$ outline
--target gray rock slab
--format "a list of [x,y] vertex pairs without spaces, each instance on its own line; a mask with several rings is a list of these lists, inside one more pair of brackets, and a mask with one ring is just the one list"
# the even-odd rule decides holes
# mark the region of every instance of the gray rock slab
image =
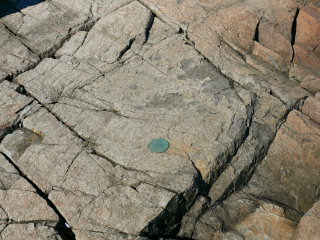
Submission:
[[45,1],[36,5],[22,9],[18,12],[6,16],[1,19],[1,23],[5,25],[16,37],[18,39],[29,48],[37,55],[46,56],[51,54],[51,52],[59,48],[61,44],[72,31],[82,26],[87,19],[88,21],[88,16],[65,7],[61,5],[55,4],[52,2]]
[[34,240],[39,240],[45,237],[49,239],[60,239],[55,228],[59,220],[58,215],[48,205],[46,201],[38,195],[35,188],[23,178],[20,174],[4,156],[0,154],[0,230],[1,228],[0,239],[24,239],[26,238]]
[[9,76],[14,76],[36,65],[39,60],[36,54],[35,54],[23,43],[12,33],[2,24],[0,22],[0,36],[1,34],[0,43],[0,83],[4,79]]
[[[23,123],[24,128],[39,134],[43,138],[42,142],[31,144],[16,161],[28,174],[33,181],[38,183],[74,228],[89,231],[102,231],[112,229],[132,235],[136,235],[163,211],[174,196],[186,193],[187,204],[191,204],[197,193],[196,189],[201,187],[194,183],[201,177],[210,182],[211,173],[217,170],[226,160],[226,155],[233,153],[243,137],[250,117],[250,112],[253,96],[249,94],[245,103],[238,95],[242,89],[239,85],[236,90],[232,83],[222,75],[178,35],[173,35],[151,12],[137,2],[133,2],[100,19],[88,33],[83,43],[75,53],[68,56],[61,54],[60,59],[44,59],[35,69],[20,75],[16,81],[23,85],[27,91],[54,114],[59,120],[43,109],[25,119]],[[151,152],[147,145],[153,138],[165,137],[170,143],[169,151],[161,154]],[[65,126],[70,127],[82,140],[75,143],[75,137]],[[120,61],[119,57],[123,56],[124,51],[131,54]],[[158,37],[160,31],[165,33],[163,37]],[[180,50],[173,55],[175,48]],[[103,44],[96,44],[103,40]]]

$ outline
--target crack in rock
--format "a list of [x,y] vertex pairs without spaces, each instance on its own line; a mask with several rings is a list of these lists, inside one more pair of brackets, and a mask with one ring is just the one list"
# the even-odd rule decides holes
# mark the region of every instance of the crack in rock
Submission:
[[[292,190],[286,199],[279,199],[287,190],[277,185],[270,191],[269,180],[278,171],[267,171],[279,149],[287,149],[280,140],[294,145],[296,140],[313,151],[316,128],[317,115],[312,113],[315,104],[301,103],[310,93],[299,86],[304,76],[291,77],[290,73],[298,61],[307,69],[313,69],[318,60],[301,57],[297,60],[302,51],[317,52],[311,34],[301,37],[300,29],[309,29],[303,16],[311,21],[315,19],[314,5],[305,7],[295,1],[282,3],[272,0],[259,4],[253,1],[210,1],[109,0],[69,1],[53,0],[44,2],[3,17],[0,21],[0,63],[0,158],[9,164],[0,167],[0,200],[2,192],[12,197],[14,192],[39,197],[49,206],[55,216],[47,217],[14,216],[15,211],[5,200],[1,201],[0,216],[3,221],[0,231],[2,237],[12,232],[15,225],[20,231],[32,225],[36,232],[42,227],[54,228],[53,237],[66,239],[132,239],[136,240],[159,239],[209,239],[213,236],[222,239],[242,239],[251,236],[259,238],[256,228],[268,233],[271,237],[282,233],[274,239],[289,239],[299,220],[314,200],[318,189],[312,181],[317,181],[314,172],[304,174],[305,166],[301,167],[308,200],[301,201],[299,192]],[[170,147],[163,153],[153,153],[148,148],[149,141],[158,138],[167,138]],[[294,170],[290,165],[283,169],[279,167],[280,181],[291,187],[296,185],[287,181]],[[278,231],[272,222],[275,218],[286,227],[286,231]],[[283,158],[282,164],[292,161],[295,167],[297,156],[292,152],[292,159]],[[314,130],[303,141],[301,136],[310,129]],[[267,180],[265,190],[261,181],[264,176]],[[44,25],[51,31],[42,31]],[[308,166],[314,164],[312,156]],[[304,70],[299,75],[310,74]],[[272,32],[273,40],[266,32]]]
[[37,194],[46,201],[49,207],[59,216],[59,220],[55,228],[63,240],[75,240],[75,234],[73,233],[71,228],[66,227],[65,223],[67,223],[66,219],[65,219],[53,203],[48,197],[48,195],[43,192],[40,188],[25,175],[14,162],[14,161],[10,159],[7,155],[2,152],[1,151],[1,155],[5,157],[5,158],[18,172],[20,176],[24,178],[27,182],[31,184],[34,189],[35,189]]

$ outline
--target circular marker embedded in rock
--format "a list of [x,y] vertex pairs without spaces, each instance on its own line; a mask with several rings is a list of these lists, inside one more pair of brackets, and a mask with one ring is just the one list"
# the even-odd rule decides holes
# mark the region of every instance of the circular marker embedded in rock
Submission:
[[166,139],[162,138],[156,138],[158,139],[153,139],[149,144],[148,146],[149,148],[152,152],[161,153],[166,151],[169,147],[169,143]]

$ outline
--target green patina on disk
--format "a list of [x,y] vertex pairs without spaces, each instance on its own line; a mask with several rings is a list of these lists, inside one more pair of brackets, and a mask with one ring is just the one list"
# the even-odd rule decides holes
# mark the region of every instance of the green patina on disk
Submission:
[[169,147],[169,143],[166,139],[162,138],[157,138],[159,139],[154,139],[150,142],[148,146],[149,148],[152,152],[161,153],[166,151]]

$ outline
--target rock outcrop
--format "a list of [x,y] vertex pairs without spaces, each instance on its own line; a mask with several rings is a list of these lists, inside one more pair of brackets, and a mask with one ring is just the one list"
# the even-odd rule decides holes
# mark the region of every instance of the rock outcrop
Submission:
[[[176,0],[74,0],[70,1],[54,0],[26,4],[21,1],[5,0],[0,17],[0,239],[49,239],[74,240],[121,239],[126,240],[171,239],[218,240],[247,239],[294,240],[319,239],[320,133],[320,57],[319,48],[320,26],[320,7],[318,1],[234,0]],[[169,149],[161,153],[152,152],[147,145],[155,138],[165,138],[169,143]]]

